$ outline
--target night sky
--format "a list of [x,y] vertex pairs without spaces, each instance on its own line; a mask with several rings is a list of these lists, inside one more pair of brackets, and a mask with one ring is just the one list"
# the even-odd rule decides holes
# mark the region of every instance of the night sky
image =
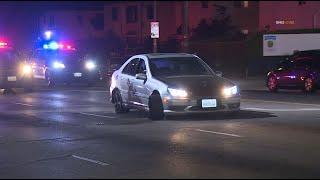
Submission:
[[103,9],[103,5],[109,2],[95,1],[33,1],[2,1],[0,4],[0,37],[3,37],[7,39],[19,49],[28,49],[32,48],[34,42],[39,34],[38,29],[38,20],[40,15],[44,12],[50,10],[60,9],[69,10],[86,10]]

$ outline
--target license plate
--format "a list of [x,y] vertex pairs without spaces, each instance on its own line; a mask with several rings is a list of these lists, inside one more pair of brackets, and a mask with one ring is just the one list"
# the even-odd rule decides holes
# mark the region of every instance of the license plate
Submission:
[[216,99],[203,99],[202,102],[202,108],[210,108],[217,107],[217,103]]
[[12,82],[10,81],[17,81],[17,80],[16,76],[9,76],[7,77],[8,81]]
[[74,77],[82,77],[82,73],[74,73]]

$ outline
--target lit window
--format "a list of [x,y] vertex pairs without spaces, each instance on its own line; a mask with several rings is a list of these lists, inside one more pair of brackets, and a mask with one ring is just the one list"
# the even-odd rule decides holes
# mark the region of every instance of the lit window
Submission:
[[244,29],[243,28],[242,33],[247,35],[248,33],[248,29]]
[[247,8],[249,4],[249,1],[243,1],[243,7]]

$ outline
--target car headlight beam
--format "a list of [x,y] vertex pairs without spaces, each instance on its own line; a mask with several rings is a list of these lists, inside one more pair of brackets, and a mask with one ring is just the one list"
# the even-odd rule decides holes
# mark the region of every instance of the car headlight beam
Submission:
[[53,67],[56,69],[64,69],[65,67],[65,65],[63,63],[59,62],[58,63],[57,61],[53,63]]
[[88,70],[92,70],[96,68],[96,64],[92,61],[88,61],[85,63],[85,66]]
[[27,75],[32,73],[32,67],[30,65],[26,64],[25,63],[22,67],[22,72],[23,74],[27,74]]
[[175,97],[184,98],[188,96],[188,94],[185,90],[179,89],[168,88],[169,93],[173,96]]
[[232,86],[234,87],[224,87],[222,91],[223,96],[227,98],[235,95],[238,93],[238,89],[237,86]]

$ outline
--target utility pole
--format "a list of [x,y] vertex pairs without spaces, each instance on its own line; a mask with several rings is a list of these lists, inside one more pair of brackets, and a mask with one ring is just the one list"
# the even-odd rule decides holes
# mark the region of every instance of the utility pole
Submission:
[[186,52],[188,52],[189,46],[189,38],[188,29],[189,25],[188,20],[188,1],[184,1],[184,19],[183,17],[184,21],[184,42],[183,44],[185,53]]
[[313,15],[313,29],[316,29],[317,28],[316,24],[317,26],[317,17],[320,12],[320,10],[317,10]]
[[[157,21],[157,16],[156,18],[157,12],[157,5],[156,0],[154,0],[153,9],[154,7],[153,12],[154,23],[155,22]],[[157,38],[153,38],[153,53],[157,53]]]

